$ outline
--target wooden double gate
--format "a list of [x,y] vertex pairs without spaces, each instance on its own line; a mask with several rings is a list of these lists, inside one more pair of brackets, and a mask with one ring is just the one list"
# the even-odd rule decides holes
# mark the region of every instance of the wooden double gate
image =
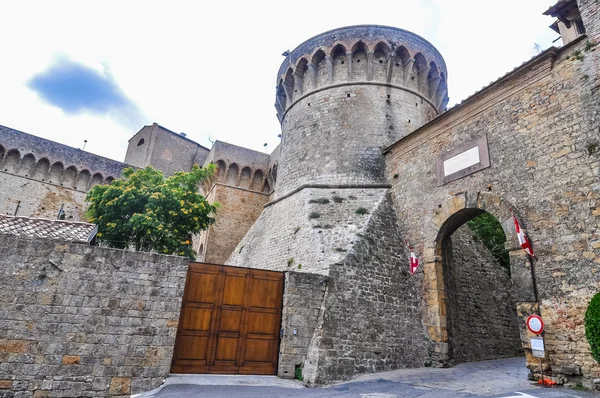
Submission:
[[176,373],[272,374],[276,374],[278,353],[284,278],[284,274],[277,272],[192,262],[189,266],[173,358],[171,372]]

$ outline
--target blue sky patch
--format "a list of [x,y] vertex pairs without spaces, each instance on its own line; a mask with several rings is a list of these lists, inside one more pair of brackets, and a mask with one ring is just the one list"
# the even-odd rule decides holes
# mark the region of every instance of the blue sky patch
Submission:
[[100,115],[106,115],[111,114],[119,119],[138,119],[139,112],[133,102],[125,96],[122,90],[111,76],[69,59],[63,57],[57,59],[47,70],[33,76],[28,82],[28,86],[46,102],[61,109],[67,114],[78,114],[87,112]]

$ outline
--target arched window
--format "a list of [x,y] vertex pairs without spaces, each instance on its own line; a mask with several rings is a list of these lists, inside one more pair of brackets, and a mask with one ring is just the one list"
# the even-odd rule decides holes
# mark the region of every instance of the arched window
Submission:
[[144,144],[145,142],[144,138],[143,138],[139,140],[137,145],[138,147]]

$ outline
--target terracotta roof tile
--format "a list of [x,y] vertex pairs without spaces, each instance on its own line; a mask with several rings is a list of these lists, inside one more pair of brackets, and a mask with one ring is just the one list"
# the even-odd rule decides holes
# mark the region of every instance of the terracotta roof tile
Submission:
[[97,232],[97,225],[89,223],[60,220],[55,220],[4,215],[0,214],[0,234],[10,234],[44,238],[57,239],[75,242],[90,242],[95,236]]

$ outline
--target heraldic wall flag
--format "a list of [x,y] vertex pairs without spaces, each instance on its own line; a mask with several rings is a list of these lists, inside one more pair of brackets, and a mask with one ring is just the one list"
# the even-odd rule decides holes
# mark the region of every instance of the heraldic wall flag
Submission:
[[535,258],[535,256],[529,240],[528,239],[525,235],[524,231],[521,228],[517,219],[515,215],[513,213],[513,218],[519,243],[522,249],[529,255],[534,258]]
[[409,268],[411,275],[414,275],[419,265],[419,261],[417,257],[413,251],[412,247],[409,245],[407,240],[405,240],[405,242],[410,252],[410,268]]
[[419,261],[414,252],[411,249],[410,254],[410,271],[411,275],[414,275],[419,265]]

